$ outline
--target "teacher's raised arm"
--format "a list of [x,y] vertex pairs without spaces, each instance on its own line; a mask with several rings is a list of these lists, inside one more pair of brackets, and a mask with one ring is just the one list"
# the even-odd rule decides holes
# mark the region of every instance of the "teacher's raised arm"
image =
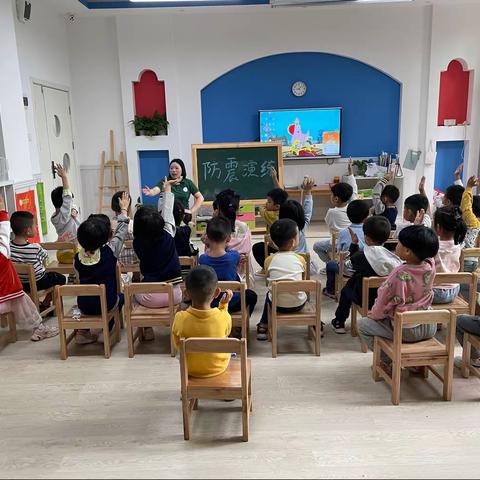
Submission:
[[[204,198],[196,185],[189,179],[187,177],[185,165],[181,159],[173,159],[170,163],[168,180],[170,180],[172,193],[174,194],[175,200],[182,204],[186,214],[184,221],[187,223],[191,218],[191,214],[195,213],[200,207],[204,201]],[[152,196],[159,194],[161,191],[163,180],[160,180],[155,188],[144,187],[142,190],[145,195]],[[189,203],[190,197],[192,194],[194,198],[194,202],[190,210]]]

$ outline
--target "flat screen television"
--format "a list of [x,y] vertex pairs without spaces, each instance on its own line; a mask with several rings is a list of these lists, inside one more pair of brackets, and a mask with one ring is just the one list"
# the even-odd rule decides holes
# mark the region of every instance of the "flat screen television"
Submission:
[[340,157],[341,147],[341,107],[329,108],[288,109],[278,110],[259,110],[260,142],[280,141],[283,146],[283,158],[287,159],[304,158]]

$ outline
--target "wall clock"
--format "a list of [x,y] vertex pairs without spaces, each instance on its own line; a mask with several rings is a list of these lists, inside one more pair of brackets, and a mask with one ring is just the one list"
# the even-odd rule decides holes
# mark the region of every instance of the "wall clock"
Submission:
[[305,95],[307,88],[305,82],[301,81],[297,81],[295,82],[294,82],[291,89],[292,89],[293,96],[294,95],[298,97]]

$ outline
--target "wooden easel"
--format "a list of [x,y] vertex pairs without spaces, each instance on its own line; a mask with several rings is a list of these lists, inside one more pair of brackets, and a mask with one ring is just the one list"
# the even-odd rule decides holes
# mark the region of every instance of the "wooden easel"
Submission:
[[[115,152],[114,135],[113,130],[109,130],[110,144],[110,159],[106,162],[106,152],[102,150],[101,157],[101,162],[99,191],[99,202],[98,213],[101,213],[105,209],[111,210],[111,204],[104,204],[105,197],[108,193],[109,202],[113,193],[120,190],[128,190],[128,175],[124,152],[120,152],[118,161],[115,158]],[[105,185],[105,170],[110,168],[111,184],[109,185]],[[117,176],[116,169],[120,169],[121,176],[124,183],[117,183]]]

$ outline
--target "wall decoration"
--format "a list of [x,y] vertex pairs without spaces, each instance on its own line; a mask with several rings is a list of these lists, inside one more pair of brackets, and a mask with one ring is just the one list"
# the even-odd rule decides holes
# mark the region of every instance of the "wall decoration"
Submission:
[[38,182],[36,186],[37,196],[39,208],[42,235],[46,235],[48,230],[48,226],[47,219],[45,203],[44,186],[43,182]]
[[36,224],[35,227],[36,232],[34,237],[29,241],[38,243],[40,240],[38,225],[38,220],[35,199],[35,190],[29,190],[24,192],[16,192],[15,195],[16,210],[28,211],[34,216]]

